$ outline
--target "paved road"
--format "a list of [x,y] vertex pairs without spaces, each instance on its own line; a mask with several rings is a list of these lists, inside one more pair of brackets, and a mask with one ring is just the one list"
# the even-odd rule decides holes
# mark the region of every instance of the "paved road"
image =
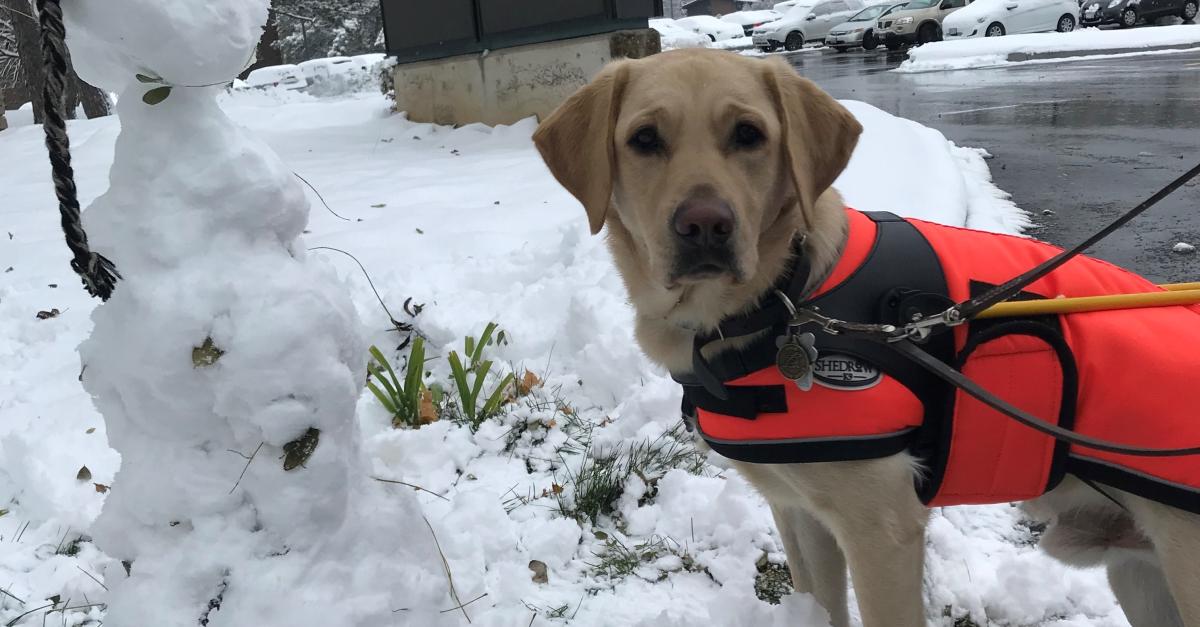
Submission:
[[[1000,69],[904,74],[889,72],[903,60],[903,54],[851,52],[842,55],[824,49],[788,55],[793,66],[837,97],[863,100],[889,112],[932,126],[960,145],[987,148],[995,157],[989,162],[996,184],[1012,194],[1018,205],[1034,214],[1038,237],[1062,245],[1072,245],[1200,161],[1200,52],[1046,64],[1029,64]],[[1200,281],[1200,255],[1180,255],[1170,251],[1175,242],[1188,241],[1200,247],[1200,184],[1193,183],[1091,251],[1098,256],[1134,269],[1156,281]]]

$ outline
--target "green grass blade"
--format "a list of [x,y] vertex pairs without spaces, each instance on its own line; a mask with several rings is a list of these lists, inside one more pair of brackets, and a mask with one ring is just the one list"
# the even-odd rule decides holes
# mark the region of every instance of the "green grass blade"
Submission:
[[482,389],[493,362],[489,360],[482,363],[479,369],[475,375],[475,379],[471,392],[473,406],[477,406],[481,395]]
[[470,419],[474,419],[474,408],[472,400],[469,395],[469,390],[466,379],[466,374],[457,352],[451,351],[448,356],[448,361],[450,365],[452,377],[454,379],[464,414]]
[[492,343],[492,336],[498,326],[495,322],[489,322],[481,335],[478,343],[476,347],[476,351],[473,357],[473,364],[478,364],[482,358],[483,348]]
[[[390,383],[388,381],[378,366],[372,363],[368,363],[368,371],[375,379],[386,391],[391,399],[395,400],[398,399],[398,393],[394,386]],[[369,381],[367,385],[371,385]]]
[[419,402],[425,363],[424,340],[417,336],[413,341],[407,366],[405,381],[405,387],[402,393],[405,400],[406,409],[415,420],[419,409]]
[[379,365],[385,368],[391,379],[392,384],[397,391],[399,391],[400,385],[399,381],[390,363],[379,349],[375,346],[370,346],[370,354],[375,358]]
[[512,383],[514,379],[513,374],[509,373],[502,380],[499,386],[495,389],[487,400],[483,409],[482,415],[486,418],[495,415],[498,411],[501,403],[505,397],[505,391]]
[[367,382],[366,386],[375,396],[383,407],[393,416],[397,415],[397,410],[392,400],[371,382]]
[[477,363],[476,346],[474,337],[470,336],[466,336],[464,344],[465,351],[464,352],[470,365],[469,369],[473,369]]

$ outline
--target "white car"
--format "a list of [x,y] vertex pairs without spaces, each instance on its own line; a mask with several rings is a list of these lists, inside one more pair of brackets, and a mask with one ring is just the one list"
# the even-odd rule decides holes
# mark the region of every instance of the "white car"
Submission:
[[661,48],[665,50],[683,48],[708,47],[710,43],[709,38],[677,25],[675,20],[667,18],[649,19],[649,26],[660,34]]
[[782,14],[773,10],[750,10],[748,11],[739,11],[723,15],[720,19],[724,21],[736,24],[742,28],[745,36],[751,36],[754,28],[781,18]]
[[308,86],[308,82],[300,68],[296,65],[287,64],[285,65],[269,66],[256,69],[247,76],[246,83],[249,87],[258,88],[280,87],[290,90],[302,89]]
[[780,2],[773,5],[772,10],[782,14],[786,12],[793,7],[803,2],[803,0],[785,0],[784,2]]
[[387,55],[383,53],[369,53],[357,55],[350,57],[352,61],[356,64],[359,70],[364,71],[370,71],[378,64],[384,61]]
[[675,20],[677,25],[707,37],[713,42],[721,41],[743,37],[745,32],[742,27],[709,15],[698,15]]
[[798,4],[790,8],[781,19],[755,28],[752,35],[754,45],[764,51],[772,51],[782,47],[790,51],[799,50],[808,41],[823,41],[833,26],[845,22],[856,13],[864,8],[864,0],[808,0],[808,4]]
[[833,48],[838,52],[844,52],[852,48],[860,46],[866,50],[874,50],[880,42],[874,31],[877,19],[894,10],[904,7],[908,2],[889,2],[882,4],[875,4],[867,7],[844,22],[832,28],[825,40],[825,45]]
[[962,40],[969,37],[997,37],[1003,35],[1017,35],[1023,32],[1047,32],[1053,30],[1060,32],[1072,31],[1079,22],[1079,0],[975,0],[972,4],[950,14],[942,22],[942,31],[946,40]]
[[977,0],[971,4],[947,16],[942,23],[944,39],[949,40],[977,37],[990,37],[1014,34],[1055,31],[1066,32],[1073,31],[1078,23],[1079,7],[1077,0]]
[[315,59],[301,62],[297,64],[304,76],[309,81],[327,79],[331,76],[354,70],[358,65],[349,57],[341,56]]

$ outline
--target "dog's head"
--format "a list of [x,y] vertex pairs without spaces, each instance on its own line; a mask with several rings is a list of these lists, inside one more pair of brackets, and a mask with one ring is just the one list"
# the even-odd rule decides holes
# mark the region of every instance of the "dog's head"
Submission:
[[626,235],[647,279],[668,290],[706,283],[737,284],[750,280],[760,272],[760,247],[772,237],[787,239],[812,224],[818,200],[846,166],[862,128],[846,109],[779,59],[762,60],[716,51],[674,51],[639,60],[612,63],[542,122],[533,139],[556,179],[585,206],[593,234],[607,223],[614,234]]

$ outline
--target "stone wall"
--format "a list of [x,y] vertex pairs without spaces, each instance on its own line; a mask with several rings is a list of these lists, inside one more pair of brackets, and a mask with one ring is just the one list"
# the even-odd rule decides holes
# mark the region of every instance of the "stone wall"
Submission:
[[640,58],[659,52],[661,48],[658,33],[651,29],[639,29],[542,43],[396,66],[393,75],[397,110],[406,112],[412,121],[457,125],[479,122],[490,125],[510,124],[530,116],[544,117],[573,92],[584,84],[613,58]]

